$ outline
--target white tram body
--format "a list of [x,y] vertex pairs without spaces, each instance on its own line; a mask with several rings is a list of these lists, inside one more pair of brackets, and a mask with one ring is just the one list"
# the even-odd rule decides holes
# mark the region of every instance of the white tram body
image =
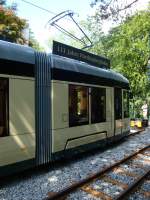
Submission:
[[121,138],[129,133],[129,102],[128,98],[129,83],[127,79],[120,74],[108,69],[104,69],[87,64],[87,63],[64,57],[58,55],[35,52],[32,48],[14,44],[8,42],[0,41],[0,177],[5,175],[39,165],[46,164],[63,156],[67,156],[79,152],[101,147]]

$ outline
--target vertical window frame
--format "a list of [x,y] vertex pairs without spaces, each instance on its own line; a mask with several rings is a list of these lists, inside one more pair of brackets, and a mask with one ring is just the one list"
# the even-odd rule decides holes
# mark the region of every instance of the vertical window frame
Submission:
[[5,89],[6,95],[5,93],[6,97],[5,102],[6,102],[5,109],[6,107],[5,114],[5,126],[4,127],[5,131],[1,136],[0,134],[0,139],[1,137],[5,137],[9,136],[9,78],[5,77],[0,77],[0,81],[6,81],[6,91]]

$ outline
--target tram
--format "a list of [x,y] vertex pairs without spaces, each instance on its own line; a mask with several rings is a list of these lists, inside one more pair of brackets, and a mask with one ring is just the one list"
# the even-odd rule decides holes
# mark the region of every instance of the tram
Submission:
[[46,164],[69,155],[73,156],[76,153],[102,147],[110,143],[120,139],[129,133],[129,82],[124,76],[110,69],[110,61],[106,58],[89,53],[58,42],[54,42],[53,53],[49,54],[38,52],[29,47],[15,44],[4,41],[0,41],[0,176],[8,175],[32,167]]

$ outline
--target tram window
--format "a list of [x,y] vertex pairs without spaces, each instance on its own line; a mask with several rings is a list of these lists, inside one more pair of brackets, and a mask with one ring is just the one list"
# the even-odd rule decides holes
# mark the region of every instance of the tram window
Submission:
[[8,135],[8,79],[4,78],[0,78],[0,137],[3,137]]
[[123,91],[123,106],[124,118],[128,118],[129,116],[129,95],[128,91]]
[[91,88],[91,123],[105,122],[106,120],[106,89],[104,88]]
[[69,85],[69,126],[75,126],[87,124],[89,123],[89,107],[88,109],[89,102],[88,87],[75,85]]
[[119,88],[115,88],[115,95],[114,93],[115,97],[114,105],[115,107],[115,119],[122,119],[122,90]]

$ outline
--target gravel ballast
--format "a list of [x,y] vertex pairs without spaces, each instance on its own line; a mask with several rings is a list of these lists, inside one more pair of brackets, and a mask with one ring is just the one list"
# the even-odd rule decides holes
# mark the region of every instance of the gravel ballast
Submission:
[[[89,155],[84,158],[83,157],[79,159],[75,162],[75,161],[64,164],[66,165],[61,166],[56,169],[50,169],[45,172],[40,173],[31,175],[31,177],[27,177],[24,181],[21,177],[19,181],[13,181],[3,186],[2,184],[0,187],[0,200],[40,200],[46,197],[48,192],[56,192],[68,186],[72,183],[80,180],[116,162],[122,159],[126,156],[131,154],[140,149],[150,144],[150,129],[147,129],[145,132],[128,138],[114,147],[110,147],[104,151],[100,150],[100,151],[93,155]],[[92,200],[97,199],[89,195],[82,191],[82,197],[77,193],[70,195],[70,199],[85,199]],[[111,193],[118,192],[118,188],[112,186]],[[130,180],[127,181],[126,178],[123,180],[129,182]],[[109,194],[109,191],[106,192]]]

